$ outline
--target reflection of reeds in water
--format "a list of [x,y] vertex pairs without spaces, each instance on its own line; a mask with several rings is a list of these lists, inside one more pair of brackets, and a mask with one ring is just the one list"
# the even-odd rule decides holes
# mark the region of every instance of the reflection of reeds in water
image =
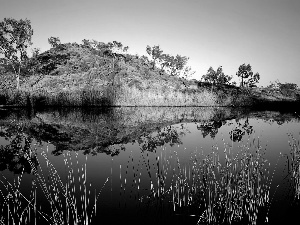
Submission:
[[219,224],[230,224],[234,222],[245,221],[250,224],[256,224],[258,217],[258,210],[262,208],[268,209],[269,197],[270,181],[267,162],[263,157],[263,151],[259,145],[253,146],[249,145],[247,146],[241,146],[237,154],[233,156],[231,147],[226,146],[224,151],[225,155],[224,162],[220,159],[221,154],[217,147],[213,147],[211,154],[205,156],[197,151],[191,155],[190,162],[184,165],[179,163],[179,157],[175,154],[170,155],[169,158],[163,157],[161,158],[157,157],[157,162],[156,185],[152,185],[151,190],[151,194],[140,199],[143,203],[147,198],[147,203],[153,205],[159,206],[163,200],[165,202],[172,202],[174,212],[178,215],[195,216],[199,217],[198,223]]
[[294,137],[290,135],[290,139],[291,139],[289,142],[291,152],[291,168],[290,168],[292,175],[293,182],[295,187],[295,198],[299,200],[300,198],[300,141],[295,139]]
[[[56,169],[47,157],[46,153],[44,151],[42,155],[45,159],[47,167],[47,175],[44,175],[41,166],[37,169],[33,167],[34,178],[32,182],[31,193],[28,199],[20,192],[20,185],[22,177],[22,174],[18,176],[11,184],[2,174],[0,181],[4,187],[0,189],[3,200],[4,200],[1,206],[1,211],[0,224],[19,224],[40,223],[41,221],[45,221],[50,224],[91,224],[92,217],[96,215],[96,203],[101,191],[93,197],[90,191],[92,186],[86,183],[86,162],[80,167],[78,159],[78,153],[75,153],[76,161],[76,166],[72,162],[70,152],[66,152],[64,160],[68,173],[65,180],[61,179]],[[42,199],[37,199],[38,185],[40,186],[47,203],[39,206],[36,204]],[[74,165],[77,169],[77,174],[74,170]],[[107,179],[103,186],[105,185],[108,180]],[[30,163],[32,163],[28,157]]]

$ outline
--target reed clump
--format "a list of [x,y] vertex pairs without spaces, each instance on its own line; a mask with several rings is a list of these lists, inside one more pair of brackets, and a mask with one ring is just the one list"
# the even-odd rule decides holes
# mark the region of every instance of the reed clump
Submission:
[[[92,196],[91,191],[91,184],[88,184],[86,178],[86,163],[81,166],[78,161],[78,153],[75,153],[76,160],[75,167],[73,165],[70,152],[66,152],[64,162],[67,169],[67,176],[64,180],[59,176],[58,172],[48,158],[45,152],[41,154],[44,157],[47,169],[45,176],[39,163],[39,168],[35,168],[28,155],[28,162],[32,165],[32,172],[34,176],[31,184],[32,184],[29,197],[22,194],[20,186],[23,175],[23,172],[15,178],[13,182],[8,181],[5,176],[1,173],[0,184],[2,184],[0,191],[1,195],[0,224],[39,224],[43,222],[50,224],[85,224],[83,225],[91,224],[93,219],[96,214],[96,206],[98,198],[104,186],[109,181],[107,179],[99,192]],[[46,198],[46,203],[44,200],[43,205],[38,205],[42,197]],[[39,196],[38,192],[42,192],[43,196]]]
[[[255,146],[241,145],[237,155],[232,155],[232,148],[224,145],[225,158],[222,161],[218,147],[213,147],[212,152],[207,156],[196,151],[191,156],[189,164],[181,164],[177,154],[166,157],[157,157],[157,173],[155,176],[157,180],[151,187],[151,191],[150,195],[141,197],[140,201],[159,207],[163,203],[172,202],[174,214],[199,217],[198,224],[232,224],[236,222],[244,222],[248,224],[256,224],[258,220],[258,214],[264,208],[269,207],[269,194],[271,179],[269,176],[269,164],[265,159],[263,150],[259,145]],[[268,215],[264,215],[266,221]]]
[[289,143],[290,147],[291,165],[291,173],[294,186],[295,194],[295,199],[298,200],[300,199],[300,141],[295,139],[291,134]]

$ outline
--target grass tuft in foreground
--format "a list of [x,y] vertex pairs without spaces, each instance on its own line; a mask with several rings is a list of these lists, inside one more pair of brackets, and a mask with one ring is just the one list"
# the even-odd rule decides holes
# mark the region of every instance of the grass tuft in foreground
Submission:
[[[70,152],[66,152],[64,162],[68,172],[67,178],[66,178],[64,183],[54,166],[47,157],[47,154],[43,151],[42,156],[44,157],[47,168],[47,172],[45,176],[40,165],[38,169],[32,165],[34,178],[32,181],[32,185],[29,197],[25,197],[20,190],[20,184],[22,179],[23,173],[15,178],[13,182],[8,181],[3,174],[0,180],[2,186],[0,190],[1,196],[0,213],[1,211],[0,224],[40,224],[42,221],[52,225],[53,224],[91,224],[93,218],[96,214],[96,208],[97,200],[103,187],[108,182],[108,178],[98,194],[92,195],[90,191],[91,185],[86,183],[86,163],[80,168],[76,152],[76,165],[78,169],[76,173],[73,168]],[[46,200],[42,205],[37,204],[42,199],[37,199],[37,192],[41,191]],[[32,161],[28,158],[31,165]],[[36,187],[40,185],[40,189]]]

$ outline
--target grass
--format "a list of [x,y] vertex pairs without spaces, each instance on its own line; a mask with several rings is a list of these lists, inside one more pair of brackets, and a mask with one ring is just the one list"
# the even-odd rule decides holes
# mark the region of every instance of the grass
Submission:
[[187,88],[182,82],[177,79],[164,80],[162,84],[162,78],[155,77],[146,79],[142,79],[138,74],[124,75],[125,76],[117,75],[113,79],[100,75],[93,75],[93,77],[88,73],[81,73],[77,74],[65,74],[58,76],[32,76],[21,79],[20,86],[20,90],[16,91],[13,77],[8,75],[0,78],[7,85],[1,85],[2,92],[0,94],[0,105],[32,106],[33,107],[56,106],[122,106],[210,106],[221,105],[217,102],[218,96],[205,88]]
[[186,91],[186,92],[170,90],[165,91],[154,89],[139,89],[133,86],[129,87],[124,85],[121,89],[116,89],[109,85],[100,89],[90,89],[86,88],[80,89],[70,89],[60,90],[56,92],[43,89],[32,91],[22,89],[18,91],[8,90],[4,90],[0,95],[0,104],[5,105],[28,106],[34,107],[55,106],[69,106],[73,107],[96,106],[213,106],[217,105],[217,98],[215,94],[206,90],[190,92]]
[[[182,215],[199,218],[198,224],[231,224],[238,222],[256,224],[258,219],[258,214],[261,209],[268,208],[269,202],[269,193],[271,181],[268,170],[269,165],[263,156],[264,152],[259,145],[253,146],[248,145],[240,146],[239,151],[234,157],[232,153],[232,148],[224,144],[225,161],[221,161],[218,147],[213,147],[211,154],[205,156],[197,151],[191,155],[190,162],[186,165],[180,163],[178,156],[174,154],[167,157],[164,153],[156,158],[157,162],[157,172],[155,178],[156,182],[151,184],[151,194],[140,198],[140,201],[153,207],[160,208],[163,204],[172,204],[175,215]],[[266,221],[268,215],[264,215]]]
[[[74,171],[74,164],[73,166],[70,152],[66,152],[64,162],[68,172],[68,173],[64,183],[53,165],[48,158],[46,153],[43,151],[42,156],[44,157],[47,168],[46,174],[43,173],[41,166],[37,169],[32,165],[32,172],[34,176],[29,197],[25,197],[20,190],[20,185],[23,175],[23,173],[17,176],[13,182],[8,181],[3,174],[0,180],[2,187],[0,190],[2,198],[0,224],[40,224],[42,221],[48,224],[91,224],[92,219],[96,214],[96,207],[97,201],[102,189],[101,189],[99,193],[92,196],[91,191],[91,184],[86,184],[86,163],[80,166],[77,157],[79,153],[75,153],[77,171]],[[46,200],[46,204],[40,205],[37,203],[42,199],[37,199],[37,193],[41,190]],[[32,164],[31,160],[28,158],[29,162]],[[107,183],[108,179],[107,179],[103,186]],[[36,187],[40,185],[40,189]]]
[[290,135],[290,139],[289,143],[290,147],[291,162],[290,169],[294,186],[295,192],[295,199],[298,200],[300,199],[300,141],[295,139],[294,137]]
[[208,91],[204,90],[200,92],[199,91],[191,92],[185,92],[173,90],[148,89],[150,90],[145,89],[141,89],[134,87],[129,88],[125,86],[119,91],[116,101],[116,105],[123,106],[212,106],[216,105],[216,96]]

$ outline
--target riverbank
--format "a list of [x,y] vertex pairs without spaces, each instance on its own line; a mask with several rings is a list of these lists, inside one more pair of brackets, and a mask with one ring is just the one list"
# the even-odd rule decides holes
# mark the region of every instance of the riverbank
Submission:
[[282,104],[291,106],[298,105],[300,101],[300,90],[293,93],[282,93],[278,90],[265,88],[242,88],[229,85],[221,85],[212,87],[210,84],[193,81],[162,75],[155,74],[150,77],[142,77],[136,74],[126,74],[114,73],[109,76],[102,76],[98,74],[84,73],[78,74],[65,74],[57,76],[32,76],[21,79],[20,89],[16,90],[14,86],[14,82],[11,75],[1,76],[1,82],[0,105],[3,107],[15,106],[39,108],[49,106],[62,106],[79,107],[102,106],[229,106],[238,107],[243,106],[260,108],[258,107],[281,107]]

